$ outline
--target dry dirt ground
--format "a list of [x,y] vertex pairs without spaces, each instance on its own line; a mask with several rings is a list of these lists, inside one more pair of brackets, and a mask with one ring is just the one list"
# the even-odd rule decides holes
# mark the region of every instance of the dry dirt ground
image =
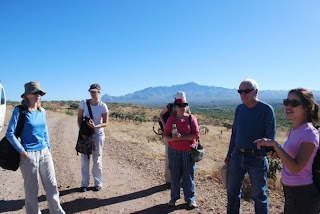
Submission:
[[[205,161],[199,163],[196,178],[196,189],[198,208],[189,210],[183,199],[183,193],[176,207],[170,209],[167,205],[170,198],[170,191],[165,188],[163,176],[164,172],[164,145],[159,145],[159,151],[155,152],[150,150],[150,140],[139,144],[134,140],[142,134],[131,130],[132,134],[128,138],[126,129],[131,127],[124,122],[110,120],[106,133],[103,162],[104,186],[100,192],[89,191],[81,194],[78,190],[80,183],[80,159],[74,149],[77,136],[76,116],[72,116],[65,114],[48,112],[48,124],[53,157],[60,194],[61,205],[67,213],[139,213],[143,214],[172,213],[226,213],[226,193],[217,177],[217,170],[213,173],[209,170],[199,170],[206,167],[215,166],[215,162],[222,163],[221,157],[209,158]],[[25,213],[24,206],[24,200],[23,181],[20,170],[13,172],[0,169],[0,213]],[[270,213],[282,213],[283,207],[283,197],[281,191],[268,190],[270,209]],[[43,187],[39,184],[39,203],[42,213],[49,213]],[[254,206],[251,199],[241,200],[241,213],[254,213]],[[11,116],[12,109],[8,109],[7,118]],[[138,126],[148,126],[153,124],[146,123]],[[123,131],[119,132],[119,127],[123,127]],[[145,129],[150,131],[150,126]],[[5,129],[0,135],[4,135]]]

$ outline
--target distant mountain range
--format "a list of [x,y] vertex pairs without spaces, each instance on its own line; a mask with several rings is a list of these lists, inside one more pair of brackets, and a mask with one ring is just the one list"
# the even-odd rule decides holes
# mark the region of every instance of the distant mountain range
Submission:
[[[184,84],[179,85],[175,85],[168,87],[164,86],[156,87],[151,87],[132,93],[127,94],[123,96],[111,96],[105,93],[102,97],[101,100],[108,103],[112,102],[119,103],[124,103],[144,105],[153,106],[162,106],[169,102],[173,102],[175,95],[177,91],[184,91],[186,94],[188,103],[198,106],[208,106],[231,105],[235,105],[241,103],[237,89],[231,89],[220,87],[200,85],[193,82]],[[285,97],[286,99],[288,91],[286,90],[261,90],[258,95],[259,99],[268,102],[272,104],[280,104]],[[320,91],[313,91],[315,96],[318,101],[320,100]]]

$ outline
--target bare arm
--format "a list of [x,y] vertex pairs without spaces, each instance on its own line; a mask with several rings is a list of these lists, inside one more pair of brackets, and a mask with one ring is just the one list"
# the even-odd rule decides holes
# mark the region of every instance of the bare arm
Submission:
[[169,142],[176,141],[187,140],[191,141],[195,139],[198,139],[198,135],[194,133],[186,135],[184,135],[179,134],[179,135],[174,137],[168,136],[164,136],[164,139]]
[[301,143],[298,151],[295,157],[296,158],[293,158],[281,148],[277,147],[278,143],[275,141],[268,139],[259,139],[253,142],[257,143],[257,148],[260,149],[262,145],[263,146],[271,146],[275,149],[278,156],[281,160],[281,161],[289,170],[292,174],[298,174],[305,166],[309,160],[313,151],[315,146],[314,144],[309,142],[305,142]]
[[164,127],[165,125],[165,124],[163,116],[164,115],[168,112],[168,108],[166,106],[161,112],[159,116],[160,120],[163,125]]
[[102,128],[107,126],[108,120],[108,113],[104,113],[103,115],[102,113],[102,121],[103,119],[102,123],[101,123],[97,125],[96,126],[92,120],[91,119],[88,123],[88,125],[92,128]]
[[81,123],[83,118],[83,114],[84,110],[83,109],[79,109],[78,114],[77,123],[78,121],[78,127],[80,128]]

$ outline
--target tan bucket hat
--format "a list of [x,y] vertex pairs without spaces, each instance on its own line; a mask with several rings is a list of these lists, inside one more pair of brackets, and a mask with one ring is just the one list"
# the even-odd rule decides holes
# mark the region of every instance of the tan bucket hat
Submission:
[[46,92],[41,89],[40,84],[41,83],[34,81],[30,81],[32,82],[29,82],[24,85],[25,91],[21,96],[23,98],[25,94],[30,94],[34,93],[39,92],[40,95],[42,96],[46,94]]

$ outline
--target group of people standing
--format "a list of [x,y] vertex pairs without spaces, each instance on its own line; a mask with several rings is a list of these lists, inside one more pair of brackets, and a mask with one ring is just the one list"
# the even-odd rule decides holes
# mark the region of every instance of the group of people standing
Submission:
[[[46,111],[41,105],[41,97],[45,95],[45,91],[41,89],[39,82],[33,81],[25,84],[25,91],[21,96],[23,99],[21,104],[26,110],[26,117],[24,127],[21,133],[21,143],[14,134],[18,123],[19,115],[19,109],[17,106],[14,110],[8,125],[6,136],[11,144],[20,154],[20,167],[24,181],[25,201],[26,214],[36,214],[41,213],[38,203],[38,191],[39,177],[41,180],[45,191],[50,213],[57,214],[64,214],[65,212],[60,204],[59,195],[53,162],[51,154],[51,150],[48,129],[46,119]],[[86,122],[94,131],[93,137],[94,149],[91,155],[81,154],[81,172],[82,178],[80,191],[85,193],[88,189],[90,178],[89,172],[90,158],[92,155],[92,172],[94,183],[94,191],[100,191],[103,183],[102,164],[102,153],[105,140],[105,134],[103,128],[107,126],[108,120],[108,110],[107,105],[100,100],[100,96],[101,88],[99,84],[95,83],[90,86],[89,90],[91,97],[89,102],[92,113],[92,118]],[[86,103],[86,99],[81,102],[78,114],[78,122],[79,128],[81,122],[84,117],[91,117]]]
[[[238,214],[240,209],[241,190],[246,173],[249,175],[252,192],[252,197],[255,203],[255,213],[260,214],[265,214],[269,213],[267,190],[267,174],[269,167],[267,155],[273,158],[280,158],[283,165],[282,181],[285,199],[284,214],[318,214],[320,210],[320,193],[313,182],[312,169],[314,158],[319,148],[319,131],[314,126],[319,119],[319,106],[316,102],[313,94],[310,90],[303,88],[296,88],[289,91],[287,98],[283,100],[286,118],[292,121],[292,128],[283,147],[276,140],[276,121],[273,108],[268,104],[258,99],[258,83],[252,79],[246,79],[240,83],[238,91],[242,104],[238,105],[236,109],[228,152],[224,162],[228,166],[227,187],[227,196],[228,200],[227,209],[227,214]],[[191,160],[189,155],[190,147],[194,146],[195,142],[200,136],[196,117],[192,116],[194,122],[189,126],[188,118],[191,113],[186,101],[185,93],[180,91],[176,94],[175,102],[166,106],[160,114],[160,121],[165,124],[164,136],[167,143],[166,155],[167,159],[165,178],[167,184],[171,182],[171,199],[168,206],[173,206],[180,197],[180,185],[182,184],[185,200],[193,208],[197,206],[195,202],[195,187],[194,183],[195,163]],[[172,124],[176,124],[179,132],[179,136],[171,134]],[[172,108],[172,116],[165,122],[163,115]]]
[[[314,98],[312,92],[304,88],[296,88],[289,91],[288,96],[283,102],[287,119],[292,120],[292,128],[283,147],[276,140],[276,123],[273,108],[268,104],[258,99],[258,85],[255,80],[247,79],[241,82],[238,92],[242,102],[236,109],[228,152],[224,162],[228,167],[227,195],[228,199],[227,214],[239,213],[241,193],[241,189],[245,175],[249,174],[252,191],[252,197],[255,203],[255,213],[260,214],[269,213],[267,192],[267,174],[269,167],[267,157],[280,158],[283,165],[282,176],[282,181],[285,198],[284,214],[315,214],[320,212],[320,192],[313,183],[312,176],[312,168],[313,160],[319,147],[319,131],[313,126],[319,119],[319,107]],[[59,196],[52,157],[45,110],[41,105],[41,97],[47,93],[41,89],[39,82],[33,81],[25,84],[25,92],[21,95],[23,99],[21,104],[26,108],[26,120],[20,137],[21,142],[16,138],[15,133],[19,117],[19,108],[15,108],[9,123],[6,135],[9,141],[20,154],[20,167],[24,180],[26,213],[41,213],[38,206],[38,191],[39,175],[46,192],[50,213],[66,213],[60,205]],[[184,92],[180,91],[176,95],[174,103],[169,103],[160,114],[160,119],[165,125],[163,135],[166,142],[166,170],[165,174],[166,182],[171,190],[171,198],[168,205],[173,207],[180,198],[180,188],[183,187],[184,197],[190,208],[197,208],[195,184],[195,175],[196,165],[190,156],[191,147],[195,147],[200,135],[197,119],[191,112]],[[100,99],[101,87],[96,83],[90,86],[89,90],[91,97],[89,101],[92,112],[92,117],[87,123],[94,131],[95,149],[92,154],[92,173],[94,181],[94,190],[98,191],[103,187],[102,162],[102,151],[105,139],[104,129],[108,122],[108,107]],[[89,159],[87,155],[81,154],[81,172],[82,178],[80,191],[84,192],[88,190],[90,178]],[[80,106],[78,114],[78,126],[84,117],[91,115],[84,99]],[[172,114],[165,122],[163,115],[168,112]]]

